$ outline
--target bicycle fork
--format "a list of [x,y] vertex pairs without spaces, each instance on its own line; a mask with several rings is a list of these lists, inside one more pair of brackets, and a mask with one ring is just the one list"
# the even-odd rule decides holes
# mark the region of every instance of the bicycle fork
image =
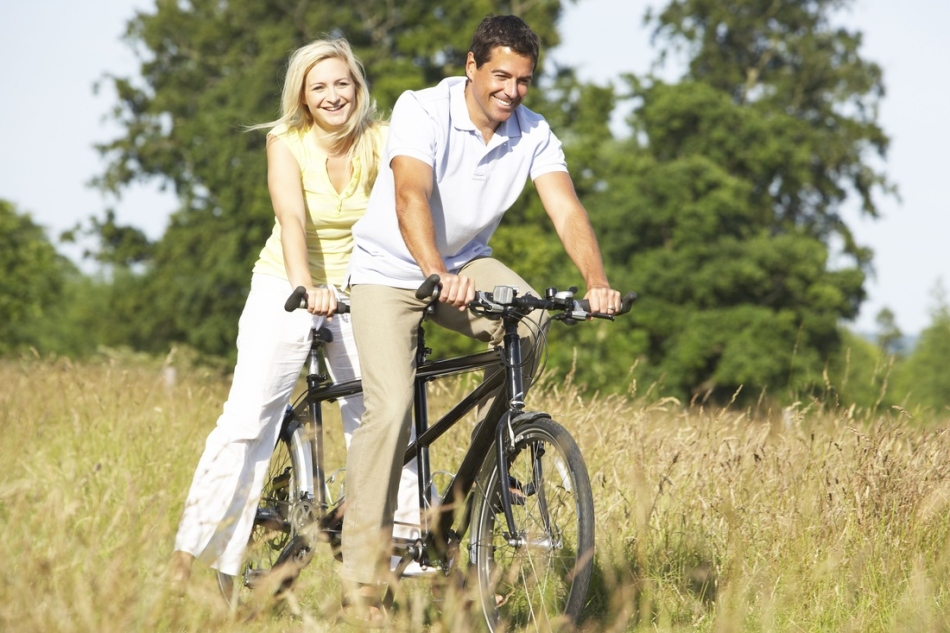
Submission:
[[[514,431],[515,421],[524,414],[525,404],[525,386],[521,340],[517,328],[519,322],[505,318],[505,339],[506,359],[508,408],[496,427],[495,434],[496,459],[499,473],[499,488],[507,529],[504,535],[510,545],[517,547],[531,545],[552,547],[553,536],[544,496],[542,467],[540,458],[543,454],[543,448],[536,445],[531,445],[532,481],[526,484],[514,481],[509,472],[509,460],[514,454],[516,450]],[[527,496],[537,495],[546,536],[543,543],[527,543],[523,531],[518,529],[513,512],[513,486],[517,486],[521,503],[527,503]]]

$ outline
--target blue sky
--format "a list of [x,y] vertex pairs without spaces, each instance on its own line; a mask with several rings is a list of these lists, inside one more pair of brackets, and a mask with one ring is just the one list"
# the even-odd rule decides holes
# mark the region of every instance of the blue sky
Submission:
[[[93,84],[107,72],[123,75],[134,74],[137,65],[129,48],[119,40],[125,23],[135,10],[152,7],[151,0],[97,0],[89,3],[65,0],[0,3],[0,139],[0,198],[9,200],[50,230],[52,236],[111,205],[122,222],[136,224],[152,237],[160,236],[176,201],[152,184],[137,186],[118,200],[106,199],[84,185],[103,168],[91,145],[117,136],[119,130],[103,120],[116,99],[108,88],[94,94]],[[876,275],[868,284],[869,298],[853,328],[873,333],[875,314],[885,305],[895,312],[899,328],[911,335],[930,324],[931,292],[939,278],[950,288],[950,261],[945,243],[950,239],[950,197],[945,186],[946,149],[950,142],[950,118],[946,114],[949,90],[945,65],[950,58],[950,40],[943,31],[950,22],[950,3],[937,0],[856,0],[840,18],[844,25],[864,32],[863,56],[879,63],[884,69],[887,92],[880,111],[880,123],[893,140],[884,169],[900,189],[902,199],[880,198],[881,220],[864,220],[851,208],[846,217],[861,243],[874,248]],[[645,73],[656,56],[641,20],[646,7],[660,3],[637,0],[582,0],[575,5],[568,3],[561,27],[564,43],[550,53],[556,60],[578,67],[582,78],[603,83],[617,78],[621,72]]]

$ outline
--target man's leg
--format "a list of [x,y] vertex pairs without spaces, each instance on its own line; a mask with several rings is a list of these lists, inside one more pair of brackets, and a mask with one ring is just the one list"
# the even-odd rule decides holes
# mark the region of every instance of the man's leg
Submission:
[[414,375],[414,357],[417,344],[417,327],[424,305],[414,297],[414,291],[375,285],[356,285],[351,292],[352,319],[362,374],[365,410],[362,422],[353,434],[347,457],[346,482],[346,507],[342,543],[343,553],[342,578],[349,583],[369,584],[377,582],[389,567],[389,555],[397,490],[404,452],[409,437]]
[[[499,346],[503,343],[504,331],[501,321],[478,316],[469,311],[460,311],[452,309],[439,309],[433,319],[442,326],[488,344],[490,347]],[[522,277],[497,260],[490,258],[479,258],[471,262],[461,269],[460,274],[472,278],[480,291],[492,291],[496,285],[517,286],[519,297],[529,293],[540,296]],[[526,391],[531,383],[531,379],[540,359],[534,352],[536,342],[542,331],[546,331],[550,324],[550,320],[545,312],[537,311],[530,316],[531,324],[526,318],[519,326],[519,334],[522,340],[525,384]],[[479,406],[478,419],[481,420],[491,404],[491,398]],[[486,378],[498,370],[486,370]]]
[[[338,314],[325,326],[332,332],[333,340],[325,346],[329,372],[335,382],[343,382],[361,378],[351,314]],[[394,536],[404,538],[416,538],[420,535],[421,519],[418,490],[417,462],[413,461],[404,466],[401,472],[395,516]],[[337,399],[340,407],[345,444],[349,450],[353,432],[360,426],[365,411],[363,394]],[[410,430],[410,441],[414,441],[414,432]]]

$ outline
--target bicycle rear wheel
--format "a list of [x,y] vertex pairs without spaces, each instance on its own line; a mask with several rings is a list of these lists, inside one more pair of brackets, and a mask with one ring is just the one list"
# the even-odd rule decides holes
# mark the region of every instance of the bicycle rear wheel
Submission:
[[579,619],[586,601],[593,566],[594,536],[593,502],[587,469],[576,443],[563,427],[550,419],[542,418],[515,427],[514,451],[510,456],[508,485],[513,497],[512,507],[517,534],[509,534],[501,499],[501,478],[494,452],[487,458],[480,475],[471,525],[470,557],[477,578],[482,610],[489,628],[494,631],[501,625],[507,630],[525,627],[555,630],[564,625],[570,626]]
[[[288,411],[281,432],[270,461],[254,523],[245,552],[245,562],[240,575],[234,578],[218,571],[218,584],[225,599],[232,605],[247,601],[251,593],[258,589],[265,589],[267,594],[273,594],[292,583],[297,571],[309,561],[312,545],[301,533],[304,528],[312,523],[312,503],[314,492],[311,442],[304,425],[299,421],[298,414],[305,414],[305,408],[298,411]],[[280,568],[281,573],[273,573],[276,568]]]

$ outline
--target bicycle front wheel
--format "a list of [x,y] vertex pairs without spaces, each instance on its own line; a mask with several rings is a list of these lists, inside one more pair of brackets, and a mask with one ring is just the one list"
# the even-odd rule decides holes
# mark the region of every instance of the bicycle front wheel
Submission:
[[[480,475],[471,526],[470,556],[477,579],[481,606],[488,626],[493,631],[500,627],[509,630],[525,627],[553,630],[576,623],[585,606],[593,565],[594,539],[594,515],[590,481],[580,450],[566,429],[550,419],[542,418],[515,427],[514,450],[509,456],[508,480],[503,482],[494,452],[487,458]],[[507,484],[511,493],[515,533],[509,533],[499,488]]]
[[304,410],[288,412],[269,464],[254,522],[245,553],[245,562],[240,575],[235,578],[218,571],[218,584],[225,599],[232,605],[245,602],[253,591],[268,583],[273,585],[266,593],[274,593],[293,580],[288,574],[272,573],[283,565],[287,566],[288,573],[292,573],[291,567],[304,565],[309,559],[311,544],[299,532],[312,521],[313,475],[311,442],[298,414],[306,414]]

